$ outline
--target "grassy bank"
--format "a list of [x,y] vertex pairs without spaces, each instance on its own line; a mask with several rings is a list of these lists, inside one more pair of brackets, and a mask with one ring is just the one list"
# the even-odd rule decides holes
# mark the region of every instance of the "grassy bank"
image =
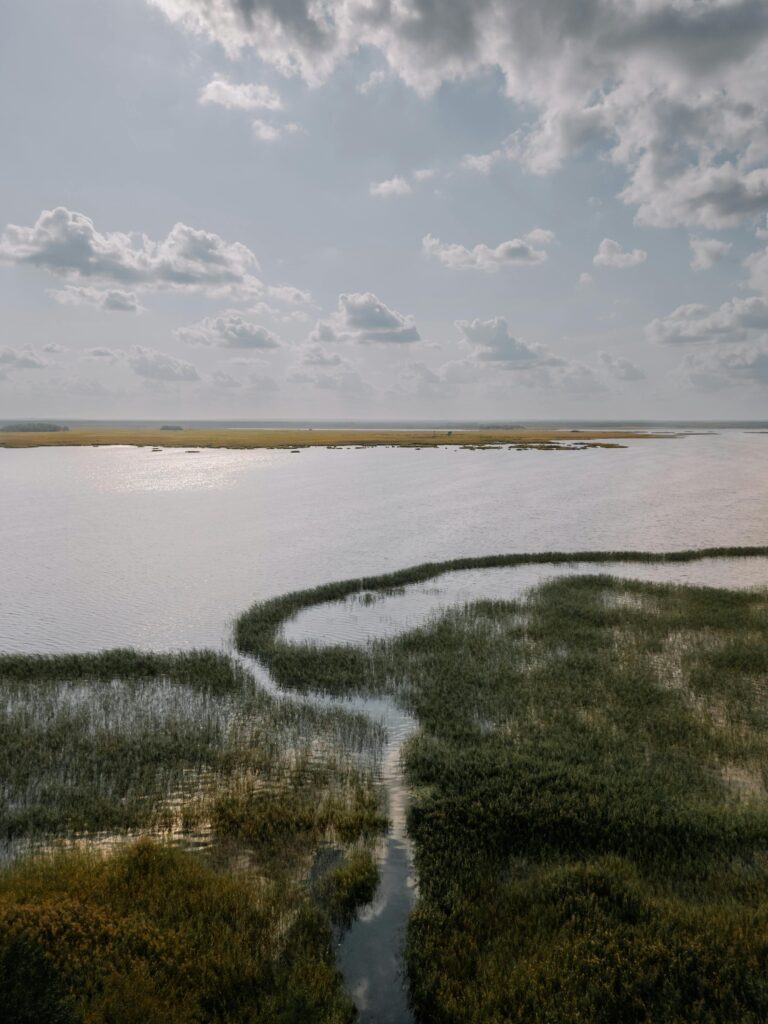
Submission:
[[547,449],[593,447],[621,447],[621,440],[665,437],[671,435],[625,430],[567,430],[517,429],[457,430],[305,429],[228,429],[224,428],[171,430],[159,428],[92,428],[74,427],[63,432],[0,432],[0,447],[133,445],[154,447],[255,449],[354,446],[434,447],[439,445],[481,447],[509,445],[522,448],[541,447]]
[[301,607],[366,591],[382,592],[459,568],[538,561],[688,561],[705,556],[766,555],[766,549],[721,549],[707,552],[515,556],[418,567],[388,576],[336,584],[259,605],[241,618],[237,634],[243,647],[257,646],[283,685],[388,693],[417,716],[422,729],[406,751],[406,771],[414,796],[409,817],[419,882],[419,901],[408,931],[408,972],[418,1021],[467,1022],[758,1022],[768,1018],[768,860],[768,597],[764,594],[627,582],[604,577],[564,578],[543,586],[525,602],[485,602],[449,613],[423,629],[364,649],[285,644],[278,625]]

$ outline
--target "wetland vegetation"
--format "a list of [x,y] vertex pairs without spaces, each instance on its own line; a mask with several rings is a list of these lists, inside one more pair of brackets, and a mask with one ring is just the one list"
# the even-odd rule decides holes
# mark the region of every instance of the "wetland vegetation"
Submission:
[[382,741],[381,728],[364,716],[278,699],[263,690],[243,664],[221,654],[203,651],[168,655],[116,650],[92,655],[0,656],[0,837],[14,860],[0,876],[0,996],[8,1022],[206,1021],[349,1021],[353,1009],[333,960],[331,936],[372,893],[378,875],[372,849],[387,823],[383,798],[374,776]]
[[244,449],[275,448],[340,447],[345,446],[368,447],[384,446],[426,448],[444,445],[480,449],[504,444],[516,448],[542,448],[546,450],[579,450],[589,447],[612,448],[622,447],[621,442],[629,439],[669,437],[673,435],[629,430],[601,429],[579,430],[529,428],[440,430],[432,429],[410,429],[406,430],[337,428],[189,428],[177,431],[164,426],[159,428],[135,427],[72,427],[64,436],[44,430],[36,432],[27,425],[15,432],[4,433],[0,438],[0,447],[14,448],[48,446],[91,446],[114,445]]
[[[431,1024],[589,1022],[760,1022],[768,1017],[768,591],[741,592],[624,581],[607,576],[561,577],[517,601],[480,602],[448,611],[418,630],[362,647],[291,644],[282,638],[282,625],[302,608],[359,594],[364,601],[457,569],[538,563],[664,561],[768,554],[768,548],[724,548],[663,554],[590,552],[499,556],[426,564],[383,576],[343,581],[261,602],[239,617],[235,632],[239,650],[258,657],[285,691],[384,695],[414,715],[420,727],[402,752],[411,798],[408,819],[419,889],[407,934],[406,965],[415,1020]],[[0,826],[11,849],[33,848],[0,873],[0,997],[17,1022],[349,1021],[354,1013],[333,961],[332,941],[376,890],[376,841],[387,825],[377,772],[382,728],[344,707],[276,697],[260,688],[246,662],[208,651],[161,655],[122,650],[91,655],[0,657]]]
[[515,556],[420,566],[387,576],[330,585],[261,604],[240,619],[237,634],[242,647],[256,646],[282,685],[388,694],[416,715],[421,728],[405,750],[405,772],[413,794],[408,823],[414,849],[420,896],[408,928],[407,969],[415,1018],[431,1022],[685,1022],[762,1021],[768,1016],[768,887],[768,642],[768,594],[621,581],[605,576],[560,579],[544,585],[523,602],[482,602],[446,613],[421,630],[362,648],[287,644],[280,639],[280,623],[300,608],[360,592],[382,592],[459,568],[568,560],[682,562],[704,556],[766,554],[765,549],[724,549],[704,552]]

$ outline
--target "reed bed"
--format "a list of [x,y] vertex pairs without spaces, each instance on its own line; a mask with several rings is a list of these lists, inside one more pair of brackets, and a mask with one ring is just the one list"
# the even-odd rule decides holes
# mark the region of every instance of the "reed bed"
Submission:
[[768,1017],[768,594],[620,581],[606,576],[562,578],[541,587],[524,602],[483,602],[446,613],[421,630],[362,649],[289,644],[281,639],[280,624],[301,607],[426,580],[448,570],[525,562],[688,561],[701,557],[765,555],[761,547],[650,555],[636,552],[524,555],[427,565],[382,577],[332,584],[258,605],[239,620],[237,637],[244,648],[254,643],[283,686],[388,694],[418,717],[421,729],[405,748],[405,767],[412,794],[408,824],[415,851],[420,896],[408,929],[407,966],[415,1019],[433,1024],[494,1022],[651,1022],[756,1022]]
[[[228,1022],[351,1021],[353,1010],[333,961],[332,940],[360,904],[370,900],[378,875],[373,851],[387,823],[384,796],[376,780],[383,739],[383,728],[360,714],[277,698],[263,691],[240,661],[207,651],[165,655],[117,649],[93,655],[0,656],[0,831],[10,863],[0,874],[0,1003],[9,1022]],[[333,862],[311,886],[329,850]]]
[[26,861],[0,874],[0,987],[4,1021],[67,1024],[98,1022],[114,1024],[237,1024],[315,1021],[325,1024],[350,1024],[354,1016],[351,1002],[343,990],[331,950],[328,912],[308,895],[307,888],[280,876],[255,880],[247,874],[217,871],[202,857],[144,839],[104,858],[86,850]]
[[187,831],[191,817],[189,803],[196,802],[198,829],[209,828],[217,795],[244,775],[255,785],[275,787],[288,778],[295,789],[302,774],[305,788],[321,778],[327,779],[343,767],[369,785],[381,751],[382,729],[365,717],[334,708],[324,709],[276,698],[265,692],[240,663],[211,651],[159,655],[116,649],[92,655],[32,656],[0,655],[0,841],[47,839],[51,837],[132,830],[163,832]]

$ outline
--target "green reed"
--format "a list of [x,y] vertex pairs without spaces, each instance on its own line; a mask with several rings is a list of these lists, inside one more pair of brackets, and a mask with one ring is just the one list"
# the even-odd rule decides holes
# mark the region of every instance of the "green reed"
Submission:
[[404,752],[413,797],[409,814],[420,894],[408,931],[407,962],[414,1009],[419,1022],[456,1022],[757,1022],[768,1018],[768,940],[765,933],[768,872],[768,597],[757,593],[627,582],[605,577],[562,578],[539,589],[524,602],[484,602],[445,614],[419,631],[362,648],[286,643],[279,632],[284,619],[311,604],[418,582],[453,569],[535,562],[688,561],[701,557],[766,555],[765,548],[664,554],[580,553],[463,560],[317,588],[255,606],[237,624],[241,647],[257,650],[283,686],[388,694],[416,715],[422,728]]

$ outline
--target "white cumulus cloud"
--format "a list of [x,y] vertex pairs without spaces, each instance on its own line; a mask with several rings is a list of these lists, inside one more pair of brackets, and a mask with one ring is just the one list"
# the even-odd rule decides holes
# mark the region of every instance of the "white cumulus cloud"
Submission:
[[41,369],[48,365],[46,360],[30,348],[18,349],[6,346],[0,348],[0,367],[4,370],[30,370]]
[[412,188],[406,179],[400,176],[395,177],[378,182],[372,182],[369,187],[369,191],[370,195],[382,199],[408,195],[412,193]]
[[143,235],[98,231],[90,218],[81,213],[59,206],[52,210],[44,210],[32,226],[8,225],[0,236],[0,261],[39,267],[59,276],[75,279],[87,279],[146,289],[199,292],[213,295],[261,292],[262,284],[255,275],[260,267],[254,253],[242,243],[229,243],[216,234],[177,223],[163,240],[154,241]]
[[190,382],[199,380],[199,375],[195,367],[190,363],[154,349],[136,346],[127,357],[128,366],[138,375],[149,380],[165,382]]
[[194,324],[177,329],[174,333],[179,340],[192,344],[247,349],[277,349],[280,345],[280,339],[265,327],[248,320],[237,310],[228,310],[217,315],[205,318]]
[[690,266],[693,270],[700,271],[709,269],[726,256],[732,248],[731,244],[715,238],[691,238],[689,242],[692,254]]
[[644,262],[647,258],[647,252],[641,249],[634,249],[630,251],[623,250],[620,244],[613,239],[603,238],[593,259],[593,265],[624,269],[634,267]]
[[99,289],[88,286],[80,286],[68,285],[61,289],[52,289],[47,293],[59,304],[69,306],[91,306],[100,310],[124,312],[140,312],[142,307],[137,296],[136,292],[117,289]]
[[646,379],[646,374],[642,369],[629,360],[623,357],[619,357],[607,352],[599,352],[599,358],[601,363],[607,372],[613,377],[620,380],[629,381],[636,381]]
[[646,334],[649,340],[663,344],[692,343],[735,343],[749,340],[768,331],[768,301],[760,297],[736,298],[723,303],[716,311],[700,304],[686,304],[678,307],[665,317],[656,318],[646,326]]
[[337,310],[330,319],[319,321],[307,340],[309,346],[325,346],[339,342],[352,341],[362,343],[404,344],[421,341],[420,335],[411,316],[406,316],[390,308],[372,292],[340,294]]
[[283,109],[280,96],[272,89],[264,84],[246,83],[234,83],[225,77],[217,75],[200,90],[198,100],[201,105],[217,105],[229,109],[250,110],[261,109],[276,111]]
[[422,246],[425,254],[436,259],[447,268],[460,270],[469,269],[487,272],[495,272],[506,266],[540,264],[548,258],[545,249],[535,247],[549,245],[554,239],[554,234],[544,229],[535,228],[522,238],[516,238],[501,243],[495,247],[480,243],[471,248],[455,243],[445,243],[428,233],[422,240]]

